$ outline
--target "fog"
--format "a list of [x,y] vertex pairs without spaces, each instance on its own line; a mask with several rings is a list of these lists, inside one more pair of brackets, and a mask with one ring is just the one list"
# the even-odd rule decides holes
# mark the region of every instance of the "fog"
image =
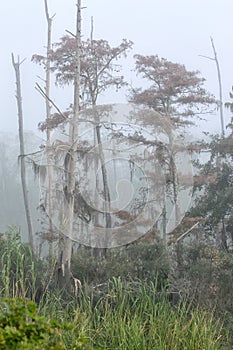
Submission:
[[[196,126],[188,126],[182,116],[196,116],[203,102],[213,102],[208,93],[219,99],[219,80],[211,39],[213,38],[221,71],[223,103],[231,101],[229,97],[233,85],[232,0],[82,0],[82,37],[107,40],[111,48],[119,46],[124,38],[135,43],[127,57],[118,60],[128,86],[107,90],[97,100],[98,105],[91,108],[80,108],[94,101],[91,86],[108,86],[120,79],[112,79],[108,52],[100,65],[94,41],[88,48],[86,70],[87,78],[73,100],[73,86],[57,87],[52,75],[51,91],[45,90],[45,68],[30,61],[35,53],[46,57],[47,23],[44,7],[46,0],[0,0],[0,29],[2,36],[0,55],[0,93],[1,97],[0,132],[0,298],[0,312],[1,316],[0,337],[4,348],[114,349],[232,349],[233,293],[233,138],[232,129],[226,129],[222,134],[219,109],[194,119]],[[144,56],[157,55],[162,63],[161,71],[156,70],[156,76],[162,77],[157,95],[148,93],[146,102],[157,107],[162,115],[151,109],[128,103],[129,88],[141,88],[146,90],[148,82],[135,74],[135,54]],[[52,42],[56,44],[63,35],[76,32],[76,0],[47,0],[50,18],[53,15]],[[51,131],[58,118],[49,119],[44,98],[35,88],[37,82],[53,101],[52,115],[55,111],[54,104],[64,113],[74,101],[73,115]],[[15,71],[12,62],[12,54],[20,64],[24,127],[19,138]],[[203,91],[199,83],[193,91],[191,85],[197,77],[196,70],[206,79]],[[233,114],[224,107],[224,123],[226,128]],[[174,63],[166,76],[166,61]],[[213,141],[208,145],[200,140],[203,136]],[[40,122],[44,123],[44,133],[37,128]]]
[[[133,54],[156,55],[166,58],[170,61],[184,64],[188,70],[199,70],[201,74],[206,80],[206,89],[219,98],[219,91],[216,65],[214,61],[200,56],[201,55],[213,58],[213,52],[209,36],[213,37],[217,52],[221,71],[224,102],[228,101],[229,93],[233,84],[233,61],[232,28],[232,2],[228,0],[219,1],[201,0],[190,1],[180,0],[146,0],[142,3],[138,0],[120,0],[116,1],[102,0],[82,0],[82,35],[84,39],[90,37],[92,16],[94,21],[93,35],[97,39],[107,39],[112,46],[117,46],[123,38],[134,41],[134,46],[127,58],[120,61],[123,65],[122,72],[131,86],[138,87],[144,84],[141,78],[135,75]],[[26,140],[30,145],[30,151],[36,150],[43,141],[45,135],[38,131],[38,123],[45,119],[45,104],[43,98],[35,88],[36,81],[44,86],[44,68],[31,62],[32,54],[46,54],[47,24],[45,16],[43,0],[37,1],[26,0],[16,1],[0,1],[2,44],[0,70],[1,78],[0,82],[1,106],[1,142],[2,146],[1,157],[5,159],[2,164],[2,171],[7,177],[9,188],[11,188],[9,174],[17,174],[17,190],[11,189],[12,195],[8,196],[4,203],[4,210],[2,215],[6,220],[1,228],[3,230],[6,224],[19,222],[19,217],[23,217],[22,212],[19,172],[17,160],[19,150],[15,136],[18,130],[17,109],[15,94],[15,74],[11,60],[11,52],[15,55],[16,60],[18,55],[21,61],[25,60],[21,66],[21,79],[23,102],[24,126],[26,132]],[[76,0],[48,0],[50,17],[54,15],[52,31],[53,42],[55,42],[68,31],[75,32],[76,10]],[[193,138],[200,136],[202,131],[206,130],[215,133],[220,133],[220,124],[219,111],[208,116],[206,122],[200,122],[198,127],[189,128]],[[58,88],[53,83],[51,95],[53,100],[61,110],[65,110],[72,100],[72,87]],[[127,103],[127,89],[122,89],[117,93],[111,90],[100,96],[99,103]],[[9,212],[9,207],[13,207],[15,192],[18,197],[18,207]],[[224,110],[225,126],[230,118],[229,111]],[[32,142],[33,134],[39,137]],[[38,193],[35,202],[38,203]],[[25,222],[22,226],[24,232]],[[6,189],[6,184],[2,186]]]
[[[145,55],[156,54],[171,61],[183,64],[190,70],[200,70],[201,74],[206,80],[206,88],[218,98],[219,94],[216,66],[215,62],[202,57],[200,55],[214,57],[209,36],[213,37],[217,52],[221,70],[224,102],[226,102],[233,83],[233,63],[232,26],[232,1],[228,0],[216,1],[186,0],[146,0],[142,2],[138,0],[121,0],[117,1],[101,0],[82,0],[82,35],[85,40],[90,34],[91,15],[94,19],[94,37],[108,40],[111,45],[118,45],[123,37],[134,41],[134,47],[127,60],[121,61],[124,65],[123,73],[130,84],[138,86],[143,83],[135,76],[133,55],[137,53]],[[0,72],[1,76],[0,89],[2,105],[1,122],[1,130],[17,132],[17,113],[15,95],[15,78],[11,60],[11,52],[26,60],[21,67],[22,87],[25,129],[37,132],[37,123],[45,118],[45,108],[43,99],[35,89],[35,83],[39,82],[43,85],[44,72],[42,68],[31,62],[31,56],[35,53],[44,54],[46,42],[46,22],[44,10],[44,1],[27,0],[11,1],[0,2],[2,44]],[[50,15],[56,14],[53,21],[53,42],[57,41],[67,31],[75,31],[75,19],[76,9],[75,0],[49,0]],[[61,89],[53,88],[52,97],[62,110],[72,101],[72,88]],[[117,95],[113,90],[101,97],[99,103],[126,102],[126,90],[121,90]],[[220,123],[218,113],[208,117],[208,122],[202,125],[202,129],[220,133]],[[225,110],[225,119],[229,120],[229,113]]]

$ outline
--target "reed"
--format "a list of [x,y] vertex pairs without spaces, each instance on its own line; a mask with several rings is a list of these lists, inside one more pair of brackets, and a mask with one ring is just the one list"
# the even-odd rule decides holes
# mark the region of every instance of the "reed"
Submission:
[[[226,331],[222,329],[220,322],[214,318],[213,314],[198,307],[194,308],[186,302],[173,304],[169,301],[165,286],[161,289],[161,283],[154,281],[145,281],[139,280],[126,281],[118,277],[111,279],[107,282],[95,287],[85,283],[77,296],[72,296],[68,299],[64,300],[62,292],[55,288],[55,284],[50,283],[37,306],[38,314],[48,321],[54,319],[59,325],[66,324],[72,325],[59,329],[59,335],[53,335],[53,341],[63,344],[62,348],[69,350],[75,349],[134,350],[232,350]],[[12,229],[1,239],[0,252],[1,275],[0,280],[0,298],[17,298],[34,301],[37,290],[37,260],[28,247],[20,241],[19,232]]]

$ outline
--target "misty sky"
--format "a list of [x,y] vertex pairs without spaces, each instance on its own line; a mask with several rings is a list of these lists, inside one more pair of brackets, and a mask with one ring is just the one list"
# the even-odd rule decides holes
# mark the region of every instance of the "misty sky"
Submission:
[[[218,97],[218,84],[216,68],[214,61],[203,58],[198,55],[213,57],[210,36],[213,37],[216,48],[221,69],[224,100],[226,103],[233,83],[233,27],[232,20],[233,4],[232,0],[117,0],[82,0],[83,9],[82,14],[82,33],[85,40],[90,34],[90,18],[94,16],[94,38],[108,40],[111,45],[118,45],[123,38],[129,39],[134,42],[134,48],[128,59],[124,61],[124,67],[123,72],[130,83],[138,86],[139,81],[135,76],[133,55],[138,53],[145,55],[156,54],[171,61],[183,64],[190,70],[200,70],[202,76],[206,78],[206,88]],[[8,131],[8,130],[17,131],[17,114],[15,94],[15,76],[11,61],[11,52],[26,60],[21,67],[21,75],[25,129],[36,131],[38,122],[45,118],[45,108],[43,99],[34,88],[36,81],[43,85],[43,81],[37,76],[44,77],[43,69],[31,62],[31,56],[35,53],[45,54],[46,40],[46,24],[43,0],[1,0],[0,5],[1,22],[0,27],[2,38],[0,61],[0,72],[1,80],[0,84],[1,102],[1,130]],[[76,0],[48,0],[51,15],[56,13],[53,23],[53,41],[57,41],[65,33],[65,29],[75,32]],[[72,101],[72,91],[70,87],[59,90],[55,88],[52,93],[55,101],[62,110]],[[100,103],[125,102],[125,90],[116,95],[112,90],[100,99]],[[205,128],[215,132],[220,132],[220,123],[218,114],[211,116]],[[226,112],[226,119],[230,117],[229,112]]]

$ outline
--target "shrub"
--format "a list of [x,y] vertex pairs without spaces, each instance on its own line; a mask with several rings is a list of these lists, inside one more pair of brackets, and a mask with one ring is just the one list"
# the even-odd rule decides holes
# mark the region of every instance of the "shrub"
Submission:
[[83,281],[87,281],[93,284],[105,283],[108,280],[114,277],[120,277],[124,280],[151,280],[155,281],[162,286],[167,283],[167,278],[169,270],[169,264],[165,249],[165,247],[161,245],[154,245],[146,243],[142,243],[138,244],[133,244],[126,247],[111,249],[107,250],[107,258],[102,258],[97,252],[90,249],[83,248],[79,249],[76,254],[74,254],[72,261],[72,269],[74,274]]
[[[37,308],[35,303],[24,299],[9,299],[5,298],[0,301],[0,349],[5,350],[55,350],[62,350],[66,349],[79,350],[86,350],[90,349],[87,343],[87,339],[78,333],[72,324],[64,322],[59,323],[54,319],[49,319],[38,315]],[[67,337],[70,341],[68,347],[66,347]],[[68,338],[71,333],[73,338]]]
[[51,339],[54,338],[59,337],[59,333],[62,327],[53,320],[48,321],[44,318],[37,315],[36,308],[36,304],[30,301],[23,299],[2,299],[0,303],[0,349],[10,349],[14,350],[25,349],[51,349],[62,350],[64,347],[61,342]]

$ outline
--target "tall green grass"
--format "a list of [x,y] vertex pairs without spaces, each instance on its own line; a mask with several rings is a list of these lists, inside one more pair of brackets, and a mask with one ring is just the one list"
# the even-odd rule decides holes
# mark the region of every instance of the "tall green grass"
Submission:
[[[57,293],[52,300],[52,295],[49,296],[47,301],[41,309],[42,315],[49,315],[54,317],[61,322],[71,322],[73,326],[72,331],[63,333],[63,339],[67,349],[73,349],[71,346],[75,340],[75,336],[79,331],[87,340],[89,345],[88,349],[102,349],[106,350],[110,349],[135,350],[218,350],[223,349],[224,338],[221,334],[222,332],[221,325],[216,321],[212,315],[197,308],[193,309],[186,303],[171,305],[167,297],[166,292],[158,292],[156,283],[132,282],[123,283],[119,278],[110,280],[104,292],[98,299],[96,289],[90,294],[85,292],[85,288],[80,293],[78,300],[73,299],[65,306]],[[231,349],[231,347],[225,347],[224,349]]]
[[32,253],[30,248],[26,245],[21,242],[19,230],[15,227],[11,227],[7,233],[2,238],[0,242],[0,267],[1,271],[0,282],[0,296],[10,298],[8,297],[16,298],[14,297],[23,298],[30,297],[34,299],[36,291],[36,285],[35,258]]
[[140,350],[147,349],[170,350],[210,350],[221,349],[221,326],[214,320],[212,316],[198,309],[193,310],[185,303],[174,306],[169,303],[165,292],[158,293],[155,282],[146,285],[142,282],[137,282],[136,289],[129,283],[125,285],[118,279],[110,282],[108,288],[108,293],[104,296],[93,306],[90,299],[86,300],[84,308],[81,304],[82,311],[88,320],[87,333],[93,343],[105,349]]
[[[60,324],[72,323],[72,327],[61,328],[58,341],[63,341],[64,349],[71,350],[83,349],[126,350],[209,350],[232,349],[228,339],[219,322],[214,319],[213,315],[198,308],[193,308],[187,303],[183,302],[175,305],[169,302],[166,289],[161,291],[161,285],[154,282],[146,282],[141,280],[124,282],[119,278],[113,278],[107,282],[95,287],[84,284],[77,297],[72,296],[64,301],[62,293],[50,284],[38,305],[38,314],[49,320],[54,319]],[[0,242],[0,262],[1,266],[0,287],[0,296],[9,298],[28,298],[34,301],[37,288],[37,271],[36,266],[38,262],[30,251],[30,249],[20,241],[19,234],[11,231]]]

